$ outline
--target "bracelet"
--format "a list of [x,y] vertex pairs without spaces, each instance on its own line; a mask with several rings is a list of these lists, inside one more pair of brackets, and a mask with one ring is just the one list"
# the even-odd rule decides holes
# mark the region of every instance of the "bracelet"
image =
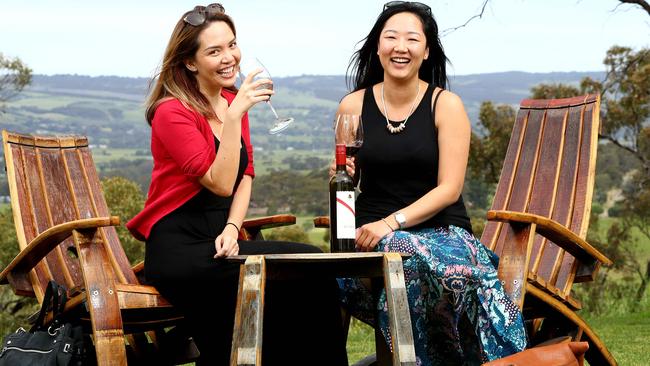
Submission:
[[389,223],[383,218],[381,218],[381,222],[382,220],[391,230],[391,232],[394,232],[395,231]]
[[240,231],[240,229],[235,223],[231,222],[227,222],[226,225],[226,226],[229,225],[233,225],[237,230],[238,233]]

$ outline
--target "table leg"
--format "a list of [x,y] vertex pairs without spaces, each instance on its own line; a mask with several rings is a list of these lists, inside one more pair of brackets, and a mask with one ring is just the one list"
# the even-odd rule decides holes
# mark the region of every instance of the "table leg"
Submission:
[[265,261],[262,255],[248,257],[245,262],[240,268],[240,276],[232,344],[230,366],[256,366],[261,365],[264,298],[265,283],[266,277]]
[[389,325],[391,334],[393,354],[393,365],[400,365],[402,366],[411,365],[415,366],[416,362],[409,307],[406,291],[402,260],[400,254],[396,253],[385,253],[384,258],[384,283],[386,291],[389,320]]

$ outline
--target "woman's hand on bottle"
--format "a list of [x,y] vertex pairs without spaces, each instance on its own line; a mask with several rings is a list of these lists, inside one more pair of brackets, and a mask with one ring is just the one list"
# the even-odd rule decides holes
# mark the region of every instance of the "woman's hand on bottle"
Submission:
[[214,258],[227,257],[225,256],[237,255],[239,251],[239,246],[237,240],[239,234],[236,228],[232,225],[226,225],[222,232],[215,240],[215,245],[216,253]]
[[[355,158],[346,157],[346,165],[347,171],[350,176],[354,177],[355,171]],[[335,174],[336,170],[336,164],[335,160],[332,160],[329,169],[328,173],[330,178]]]
[[380,220],[363,225],[356,230],[356,246],[359,251],[372,251],[380,240],[387,235],[393,231],[385,223]]
[[259,102],[268,101],[274,93],[274,90],[268,88],[268,86],[273,84],[272,80],[266,78],[253,80],[255,76],[263,71],[262,69],[257,69],[246,76],[239,89],[235,98],[232,102],[228,110],[229,113],[234,113],[233,119],[239,121],[244,113],[248,112],[249,109]]

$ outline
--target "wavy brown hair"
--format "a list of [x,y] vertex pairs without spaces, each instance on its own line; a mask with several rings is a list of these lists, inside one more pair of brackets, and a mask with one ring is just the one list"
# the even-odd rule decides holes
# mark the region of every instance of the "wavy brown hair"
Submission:
[[187,11],[178,21],[173,31],[167,46],[159,73],[150,81],[150,88],[151,92],[146,102],[146,119],[150,126],[158,104],[168,99],[175,98],[181,101],[185,106],[195,110],[208,118],[216,117],[206,97],[200,92],[197,80],[193,73],[185,67],[185,61],[194,57],[200,45],[199,34],[213,22],[221,21],[227,23],[236,37],[236,30],[233,20],[224,13],[208,14],[204,23],[198,26],[191,25],[182,20],[192,11]]

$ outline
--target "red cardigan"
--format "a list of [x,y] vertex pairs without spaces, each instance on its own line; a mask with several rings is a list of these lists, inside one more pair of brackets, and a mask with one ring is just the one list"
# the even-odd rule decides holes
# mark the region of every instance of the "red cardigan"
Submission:
[[[150,187],[144,209],[125,225],[134,237],[146,241],[154,224],[189,200],[203,188],[198,179],[206,173],[214,160],[216,155],[213,133],[205,117],[193,110],[186,108],[178,99],[171,99],[160,104],[156,109],[152,124],[151,150],[154,162]],[[253,154],[250,138],[248,114],[245,114],[241,121],[242,135],[247,152],[249,162],[244,174],[254,177]],[[230,104],[236,95],[231,92],[223,89],[222,94]]]

